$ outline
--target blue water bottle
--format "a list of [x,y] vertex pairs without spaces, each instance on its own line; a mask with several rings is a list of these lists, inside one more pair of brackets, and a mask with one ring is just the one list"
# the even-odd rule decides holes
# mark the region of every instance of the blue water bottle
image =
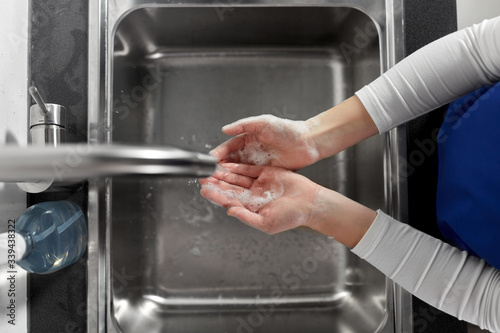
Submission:
[[82,211],[75,203],[68,201],[56,201],[54,202],[45,202],[33,205],[16,221],[15,230],[17,242],[26,242],[16,247],[21,248],[25,245],[25,252],[18,254],[17,264],[24,269],[32,273],[47,274],[61,269],[79,260],[86,252],[88,233],[86,220]]

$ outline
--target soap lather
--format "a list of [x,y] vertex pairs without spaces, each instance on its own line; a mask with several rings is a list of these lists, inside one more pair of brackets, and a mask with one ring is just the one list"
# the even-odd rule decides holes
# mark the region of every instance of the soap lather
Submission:
[[77,261],[84,255],[87,245],[88,233],[86,220],[82,211],[76,204],[70,201],[56,201],[36,204],[32,206],[16,220],[15,230],[10,229],[5,233],[0,234],[0,265],[7,264],[12,267],[14,260],[22,268],[32,273],[47,274],[61,269]]

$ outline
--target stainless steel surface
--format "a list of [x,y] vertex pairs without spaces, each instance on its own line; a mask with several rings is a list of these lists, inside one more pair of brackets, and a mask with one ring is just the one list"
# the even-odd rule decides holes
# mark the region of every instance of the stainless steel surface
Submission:
[[33,86],[30,86],[29,88],[29,92],[30,94],[37,104],[42,115],[47,115],[45,114],[49,113],[48,109],[46,105],[37,88]]
[[[30,86],[28,90],[33,99],[37,102],[29,108],[29,121],[28,144],[32,146],[42,146],[57,147],[66,142],[66,109],[62,105],[54,104],[46,104],[35,86]],[[40,193],[47,190],[53,185],[54,177],[47,178],[38,178],[33,182],[23,181],[17,184],[22,190],[28,193]],[[24,163],[24,156],[18,161],[14,163]],[[37,174],[37,171],[32,174]]]
[[60,126],[54,125],[38,125],[31,128],[29,132],[29,144],[35,146],[44,146],[46,145],[54,147],[58,146],[66,141],[66,132],[65,128]]
[[29,93],[36,102],[37,103],[30,107],[29,114],[29,135],[28,140],[29,144],[39,146],[57,146],[65,142],[66,110],[62,105],[54,104],[46,104],[42,98],[36,87],[32,86],[29,89]]
[[31,128],[35,126],[42,125],[55,125],[63,127],[67,126],[66,125],[66,110],[64,106],[56,104],[44,104],[46,108],[45,113],[43,113],[38,104],[35,104],[30,107],[30,120],[29,127]]
[[58,147],[29,147],[23,148],[8,146],[0,148],[0,182],[30,182],[42,180],[53,180],[57,181],[80,180],[97,177],[108,176],[132,176],[143,175],[207,177],[215,171],[216,163],[215,158],[209,155],[191,152],[175,148],[165,147],[153,147],[117,145],[110,145],[94,146],[83,144],[70,144]]
[[66,141],[66,108],[57,104],[43,104],[45,108],[45,112],[41,109],[39,104],[35,104],[30,107],[30,117],[28,142],[32,145],[40,146],[44,146],[46,145],[55,147]]
[[[265,113],[295,119],[305,119],[338,103],[372,80],[401,58],[402,10],[399,1],[231,1],[215,5],[200,1],[119,1],[90,2],[89,138],[90,142],[150,145],[171,145],[206,152],[228,138],[220,133],[220,126],[240,118]],[[367,263],[356,257],[335,241],[306,230],[296,230],[273,236],[264,235],[226,216],[225,211],[200,198],[198,184],[190,179],[122,179],[91,181],[89,201],[89,332],[412,332],[408,322],[412,310],[407,295]],[[393,182],[388,163],[398,163],[398,150],[387,149],[394,139],[380,136],[372,139],[301,171],[313,180],[374,208],[386,207],[400,212],[398,181]]]

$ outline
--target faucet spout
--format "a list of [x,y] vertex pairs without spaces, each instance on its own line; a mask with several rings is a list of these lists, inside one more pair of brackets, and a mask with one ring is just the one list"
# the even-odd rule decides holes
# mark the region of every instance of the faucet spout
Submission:
[[36,182],[46,180],[53,180],[57,182],[80,180],[104,176],[131,176],[144,175],[198,177],[207,177],[213,174],[218,161],[211,155],[187,151],[171,147],[164,147],[112,145],[67,144],[56,147],[12,147],[8,146],[0,147],[0,182]]

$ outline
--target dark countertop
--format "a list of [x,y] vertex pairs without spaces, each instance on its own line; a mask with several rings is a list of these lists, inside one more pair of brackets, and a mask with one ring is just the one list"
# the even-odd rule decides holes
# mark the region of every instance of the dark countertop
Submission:
[[[429,153],[432,149],[423,153],[425,157],[422,162],[411,155],[423,149],[416,143],[427,142],[435,142],[434,136],[441,125],[446,106],[407,123],[407,155],[410,166],[408,170],[408,196],[409,224],[415,228],[442,240],[442,236],[438,229],[435,212],[436,189],[437,183],[437,144],[433,152]],[[412,53],[423,46],[445,35],[457,30],[456,0],[431,1],[427,0],[405,0],[405,46],[406,56]],[[444,333],[451,332],[456,333],[467,332],[467,324],[434,308],[414,297],[413,302],[414,333]]]
[[[86,142],[87,116],[87,77],[88,1],[82,0],[61,1],[45,0],[32,1],[31,82],[36,85],[46,102],[62,104],[68,109],[68,143]],[[87,271],[86,257],[62,271],[47,276],[30,274],[29,279],[29,324],[30,332],[86,332],[86,299]],[[437,38],[456,30],[456,0],[406,0],[405,5],[405,49],[407,55]],[[415,167],[408,179],[409,195],[409,221],[412,226],[439,238],[441,237],[435,222],[435,191],[437,175],[437,154],[428,154],[424,162]],[[439,333],[451,332],[455,333],[466,332],[466,325],[414,298],[413,305],[414,332]],[[426,138],[432,138],[432,132],[441,125],[444,108],[408,123],[408,154],[420,148],[415,143]],[[42,201],[69,199],[75,201],[85,210],[87,203],[87,190],[84,184],[81,188],[66,192],[48,193],[28,196],[29,205]]]
[[[87,143],[87,90],[88,9],[88,1],[80,0],[62,1],[38,0],[30,2],[32,10],[31,17],[31,83],[37,87],[46,102],[60,104],[67,108],[67,143]],[[87,296],[87,268],[86,255],[80,261],[60,271],[47,275],[28,274],[29,316],[29,331],[33,333],[62,332],[86,332],[87,326],[86,300]],[[44,201],[70,200],[78,204],[85,212],[87,208],[87,192],[86,183],[82,186],[68,191],[28,195],[28,206]]]

